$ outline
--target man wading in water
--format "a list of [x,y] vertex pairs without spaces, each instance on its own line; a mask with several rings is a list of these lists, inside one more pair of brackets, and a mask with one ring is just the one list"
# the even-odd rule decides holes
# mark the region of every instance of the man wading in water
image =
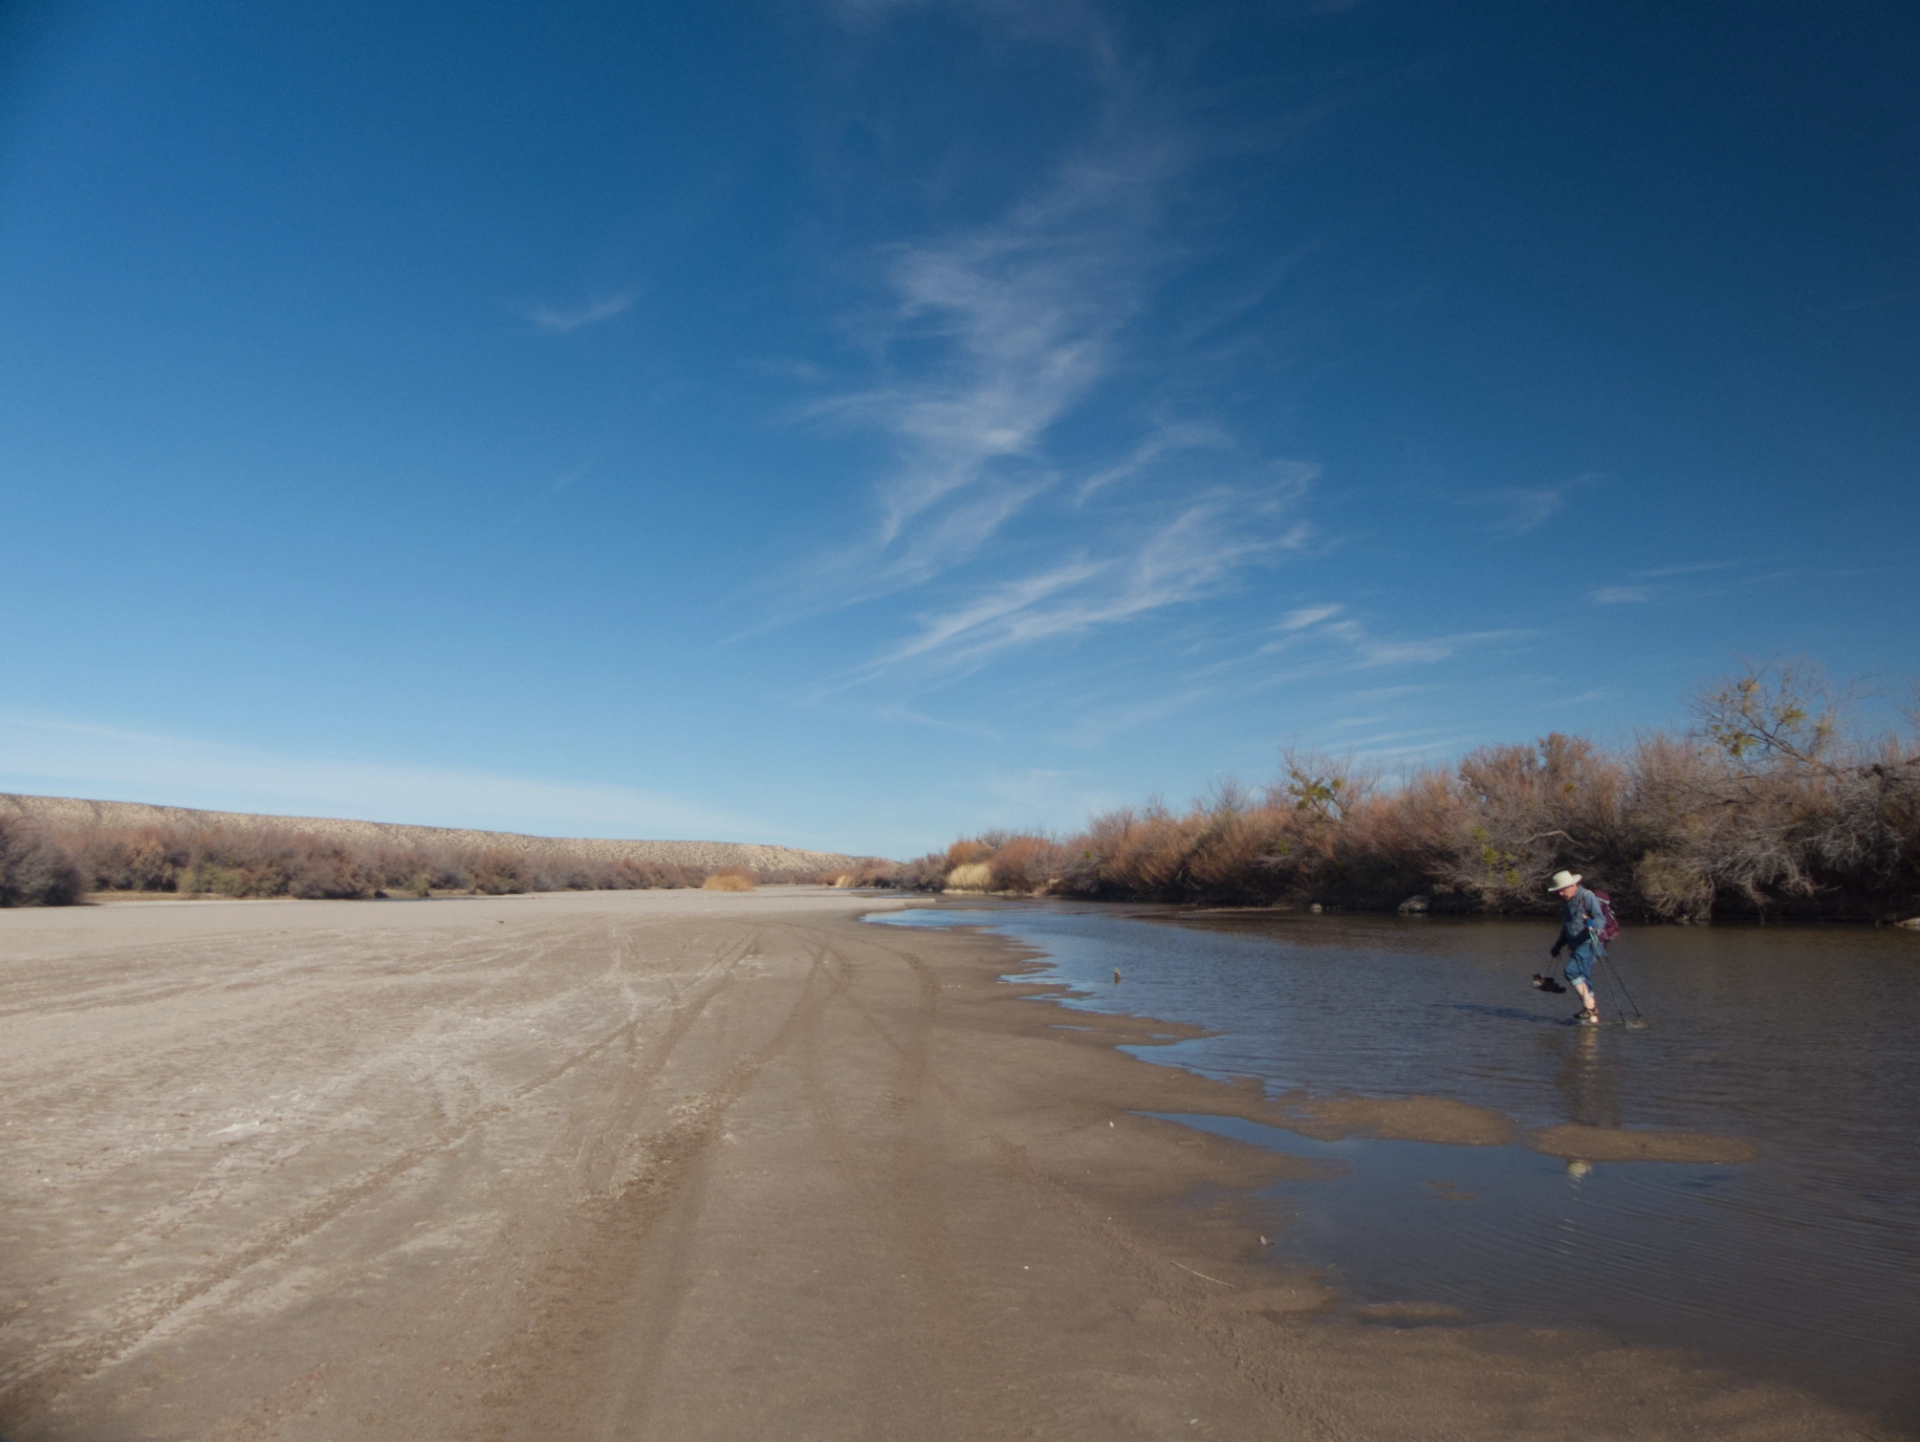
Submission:
[[1549,954],[1557,958],[1563,946],[1569,949],[1569,955],[1564,970],[1567,978],[1581,998],[1584,1010],[1574,1019],[1583,1025],[1599,1025],[1597,1003],[1592,984],[1592,968],[1601,948],[1599,937],[1605,922],[1605,913],[1598,898],[1580,885],[1582,876],[1562,870],[1553,876],[1550,887],[1562,900],[1562,929]]

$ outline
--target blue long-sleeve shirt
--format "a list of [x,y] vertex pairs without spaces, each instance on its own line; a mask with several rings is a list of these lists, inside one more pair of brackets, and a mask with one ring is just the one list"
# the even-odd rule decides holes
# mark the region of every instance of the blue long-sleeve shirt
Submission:
[[1551,954],[1557,957],[1564,946],[1577,956],[1584,950],[1596,953],[1600,950],[1599,935],[1605,921],[1604,911],[1598,898],[1589,890],[1580,887],[1573,897],[1562,902],[1563,924],[1559,937],[1553,945]]

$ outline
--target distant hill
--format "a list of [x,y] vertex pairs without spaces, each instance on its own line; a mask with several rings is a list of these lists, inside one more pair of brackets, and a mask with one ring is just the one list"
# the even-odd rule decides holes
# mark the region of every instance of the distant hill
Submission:
[[583,857],[610,863],[624,860],[702,868],[744,867],[759,873],[828,870],[856,867],[862,859],[850,855],[755,843],[675,840],[629,840],[539,837],[514,833],[337,819],[223,812],[138,803],[0,793],[0,815],[14,814],[62,831],[95,828],[119,830],[147,827],[264,827],[363,845],[390,845],[502,850],[535,860]]

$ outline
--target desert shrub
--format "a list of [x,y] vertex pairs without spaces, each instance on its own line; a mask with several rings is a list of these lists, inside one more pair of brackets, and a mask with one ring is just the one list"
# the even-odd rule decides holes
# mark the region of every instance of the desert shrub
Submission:
[[1457,817],[1464,829],[1447,838],[1439,859],[1443,878],[1454,887],[1479,897],[1494,910],[1527,903],[1537,889],[1532,883],[1546,865],[1567,852],[1569,813],[1580,788],[1573,774],[1585,756],[1581,745],[1555,733],[1535,745],[1503,745],[1480,748],[1462,757],[1456,768],[1456,782],[1463,805]]
[[566,890],[583,891],[604,889],[605,869],[586,860],[563,859],[541,863],[533,868],[531,889],[537,891],[551,891]]
[[1060,869],[1056,846],[1048,837],[1035,835],[1014,835],[997,844],[987,864],[990,889],[1004,891],[1033,891],[1046,887]]
[[86,888],[84,873],[73,857],[42,829],[21,818],[0,816],[0,907],[35,905],[69,905],[78,900]]
[[524,859],[515,853],[499,848],[487,848],[464,852],[460,858],[462,866],[469,878],[470,889],[476,892],[493,895],[520,893],[533,889],[529,869]]
[[178,871],[189,863],[189,853],[176,834],[149,826],[124,835],[93,833],[75,839],[74,852],[89,880],[89,890],[164,891],[174,890]]
[[708,875],[701,884],[702,889],[723,892],[751,892],[756,888],[753,874],[744,868],[731,867],[718,870]]
[[956,841],[945,852],[943,870],[949,872],[958,867],[989,862],[995,850],[994,842],[985,838],[975,837]]
[[184,830],[158,841],[169,860],[163,884],[133,889],[171,889],[186,894],[209,894],[242,897],[356,898],[371,895],[382,883],[379,868],[352,846],[328,838],[261,825],[256,827],[210,827]]
[[286,872],[285,894],[304,899],[340,899],[367,896],[377,889],[379,878],[342,847],[315,846],[301,849],[291,860]]
[[894,866],[890,880],[878,884],[897,886],[902,889],[926,892],[936,892],[943,889],[946,872],[945,857],[943,853],[934,852]]
[[1290,872],[1295,843],[1282,819],[1267,808],[1239,808],[1213,804],[1197,810],[1180,826],[1184,854],[1177,873],[1185,890],[1195,896],[1269,897],[1282,891]]
[[1120,893],[1159,897],[1178,893],[1185,871],[1192,821],[1185,824],[1157,800],[1151,801],[1139,815],[1126,809],[1095,818],[1091,829],[1096,843],[1091,849],[1099,861],[1098,873],[1104,889],[1117,889]]
[[675,889],[700,887],[706,879],[706,873],[696,868],[669,863],[641,862],[623,858],[612,865],[609,874],[608,889]]
[[1681,923],[1705,919],[1711,912],[1715,894],[1714,880],[1691,857],[1650,850],[1638,859],[1632,871],[1633,889],[1646,913],[1656,919]]

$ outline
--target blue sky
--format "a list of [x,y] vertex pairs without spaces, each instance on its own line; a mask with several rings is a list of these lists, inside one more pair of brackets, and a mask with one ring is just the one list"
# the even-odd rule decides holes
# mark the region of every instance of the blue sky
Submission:
[[1092,810],[1160,792],[1178,803],[1225,774],[1262,782],[1288,741],[1410,766],[1562,728],[1614,739],[1683,720],[1687,693],[1747,657],[1805,654],[1895,692],[1920,672],[1920,405],[1920,14],[1901,4],[1614,5],[889,3],[259,5],[11,6],[0,43],[0,789],[576,834],[753,838],[905,856],[985,825],[1071,827]]

